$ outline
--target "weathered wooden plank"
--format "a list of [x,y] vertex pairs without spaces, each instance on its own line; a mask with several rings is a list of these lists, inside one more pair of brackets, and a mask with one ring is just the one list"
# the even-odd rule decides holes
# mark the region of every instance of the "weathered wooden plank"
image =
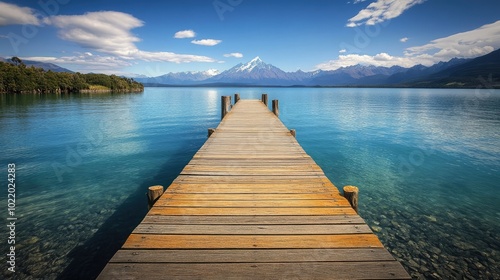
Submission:
[[311,160],[311,158],[303,157],[291,159],[280,159],[275,157],[266,159],[244,158],[212,158],[207,157],[203,158],[194,158],[188,163],[194,165],[205,165],[228,166],[232,165],[244,167],[245,166],[260,166],[259,163],[263,164],[265,166],[291,166],[305,164],[310,165],[314,164]]
[[275,249],[284,248],[291,249],[295,248],[299,249],[314,248],[383,248],[382,244],[374,234],[329,235],[181,235],[131,234],[125,243],[122,248],[127,249],[210,249],[243,249],[260,248]]
[[211,172],[215,171],[234,172],[252,172],[256,173],[261,172],[265,174],[271,171],[274,172],[300,172],[304,173],[315,172],[322,172],[319,174],[323,174],[321,169],[317,166],[313,165],[300,165],[298,164],[286,166],[241,166],[235,165],[229,166],[207,165],[194,165],[188,164],[183,170],[183,172],[195,172],[193,171],[202,172]]
[[211,158],[234,159],[242,159],[240,158],[252,159],[252,158],[261,160],[270,159],[282,159],[293,160],[295,159],[300,160],[308,157],[301,151],[292,151],[288,152],[285,150],[281,151],[268,149],[270,150],[263,149],[261,150],[250,149],[246,149],[240,149],[236,151],[220,150],[221,151],[212,149],[208,151],[196,154],[194,158]]
[[[173,184],[167,189],[176,189],[194,187],[204,189],[208,189],[213,187],[226,188],[232,188],[236,187],[245,188],[255,188],[255,189],[276,187],[282,190],[290,189],[322,187],[328,189],[332,192],[338,192],[338,189],[323,182],[318,178],[313,177],[311,181],[306,181],[307,178],[303,178],[297,181],[292,181],[285,178],[285,181],[274,180],[270,180],[266,182],[265,178],[258,178],[254,175],[237,178],[238,182],[231,182],[230,180],[226,180],[219,182],[201,182],[200,178],[194,178],[197,175],[190,175],[194,177],[186,179],[186,178],[175,180]],[[202,177],[206,175],[198,175]],[[273,176],[277,178],[281,176]],[[189,175],[181,175],[184,176],[191,176]],[[257,181],[250,181],[254,179]]]
[[239,159],[194,159],[189,162],[189,166],[195,166],[199,165],[204,166],[211,166],[224,167],[235,166],[239,168],[252,167],[279,167],[277,168],[293,167],[297,166],[298,167],[302,166],[307,167],[313,165],[309,159],[305,158],[297,159],[292,161],[288,160],[272,159],[265,160]]
[[144,219],[142,223],[174,224],[186,224],[213,225],[217,224],[236,225],[275,225],[282,224],[286,225],[317,224],[326,224],[330,225],[343,224],[364,224],[364,220],[359,215],[334,215],[298,216],[275,216],[271,215],[255,216],[243,215],[236,216],[232,215],[220,216],[171,216],[151,215],[147,215]]
[[[215,137],[209,141],[207,146],[203,146],[202,149],[207,150],[212,147],[212,144],[217,143],[232,143],[238,147],[244,148],[246,143],[253,143],[257,144],[262,143],[268,143],[273,146],[280,147],[289,147],[293,149],[303,150],[301,147],[297,146],[295,142],[291,141],[281,142],[284,137],[288,137],[290,135],[289,131],[277,133],[267,133],[257,132],[252,135],[253,132],[236,131],[232,132],[226,132],[222,134],[223,132],[219,131],[211,135]],[[268,147],[264,145],[260,145],[258,148],[266,149]],[[212,148],[220,148],[221,145],[215,146]]]
[[351,215],[357,213],[351,208],[344,207],[340,208],[307,207],[299,208],[300,207],[292,208],[234,208],[228,207],[224,208],[220,207],[206,208],[197,208],[193,207],[189,208],[169,207],[156,206],[151,209],[148,214],[151,215],[284,215],[282,216],[291,215],[345,215]]
[[284,187],[289,186],[290,188],[301,187],[312,187],[323,186],[328,188],[333,193],[339,193],[338,189],[329,181],[325,181],[321,178],[315,179],[303,182],[303,181],[292,183],[294,182],[282,181],[277,181],[267,182],[230,182],[221,182],[217,183],[209,182],[205,183],[201,182],[179,182],[175,181],[167,188],[172,189],[178,187],[182,187],[187,186],[203,188],[211,187],[215,185],[219,187],[234,187],[239,186],[243,188],[247,188],[249,187],[258,189],[259,188],[279,187]]
[[323,187],[307,187],[303,188],[299,187],[291,188],[275,188],[271,189],[267,188],[258,188],[252,189],[251,187],[245,188],[236,187],[234,188],[228,188],[224,187],[220,188],[216,186],[209,188],[201,188],[191,187],[185,186],[187,187],[178,187],[170,190],[171,194],[232,194],[253,194],[251,193],[260,194],[318,194],[322,193],[325,194],[329,194],[333,191]]
[[255,201],[270,200],[302,200],[300,199],[309,200],[319,199],[318,200],[330,199],[342,205],[348,205],[348,202],[342,197],[336,194],[328,193],[316,193],[312,194],[308,193],[279,193],[275,194],[263,193],[240,193],[236,196],[232,193],[227,193],[223,194],[207,192],[205,193],[174,193],[170,192],[163,195],[158,201],[169,200],[202,200],[200,201],[209,200],[240,200],[238,201],[247,200]]
[[268,184],[268,188],[258,188],[254,189],[250,187],[238,187],[236,184],[234,188],[220,187],[216,185],[209,187],[202,188],[192,187],[188,185],[184,185],[182,186],[176,187],[169,190],[169,193],[205,193],[222,194],[226,193],[239,194],[251,193],[260,194],[286,194],[301,193],[305,194],[324,193],[332,193],[329,189],[321,186],[309,187],[294,187],[290,188],[282,187],[276,187]]
[[[266,152],[279,157],[281,155],[292,155],[296,156],[299,155],[304,154],[304,151],[292,146],[297,144],[291,143],[287,145],[280,144],[278,139],[274,142],[264,142],[257,139],[250,139],[242,140],[237,144],[234,143],[235,139],[229,137],[227,141],[218,140],[214,140],[214,144],[212,144],[208,147],[202,148],[201,147],[200,154],[211,154],[219,153],[223,155],[251,153],[266,153]],[[232,145],[232,149],[228,149],[228,145]],[[234,141],[231,144],[231,138]]]
[[263,200],[265,201],[255,200],[251,201],[247,200],[176,200],[178,199],[170,200],[164,199],[156,202],[155,206],[178,207],[237,207],[244,208],[257,207],[255,208],[288,207],[350,207],[349,203],[343,203],[330,200],[304,200],[306,199],[298,200]]
[[179,174],[184,175],[200,175],[223,176],[257,176],[261,175],[270,176],[282,176],[283,174],[287,174],[291,176],[295,176],[306,175],[310,176],[313,175],[320,175],[324,173],[322,171],[318,171],[308,170],[304,171],[292,170],[288,171],[284,170],[276,170],[270,169],[266,171],[253,171],[249,170],[229,171],[200,171],[196,170],[186,171],[184,170]]
[[281,176],[241,176],[243,175],[235,176],[224,176],[216,175],[218,176],[198,175],[181,175],[177,177],[174,181],[176,183],[203,183],[208,184],[233,183],[266,183],[271,185],[275,182],[281,184],[299,184],[324,183],[325,177],[319,175],[305,176],[298,175],[292,176],[287,176],[285,173]]
[[226,154],[214,153],[205,153],[195,154],[193,158],[206,158],[217,159],[217,158],[224,159],[239,158],[262,159],[261,160],[279,158],[283,159],[308,158],[308,156],[300,153],[294,154],[279,154],[259,153],[256,152],[254,153],[247,152],[249,153],[230,153]]
[[[255,141],[255,143],[235,144],[237,145],[232,147],[235,148],[228,150],[226,145],[225,150],[221,142],[221,145],[212,147],[212,146],[208,147],[204,150],[200,150],[200,154],[220,154],[224,155],[237,154],[242,154],[265,153],[269,153],[273,155],[280,156],[292,155],[296,156],[300,155],[304,155],[303,150],[295,147],[291,144],[289,146],[285,146],[281,145],[281,147],[275,146],[266,147],[259,141]],[[226,143],[229,145],[229,141]]]
[[300,146],[296,146],[298,145],[297,140],[280,137],[271,137],[267,138],[261,137],[256,137],[250,134],[245,138],[238,139],[236,142],[232,137],[220,137],[225,134],[219,134],[222,135],[215,138],[209,138],[201,148],[203,149],[207,148],[212,147],[216,149],[222,147],[228,143],[231,143],[237,145],[237,147],[243,147],[247,144],[262,144],[266,143],[266,145],[261,145],[261,148],[274,147],[292,147],[296,149],[304,149]]
[[411,279],[399,263],[395,262],[316,262],[294,263],[233,263],[195,264],[197,263],[181,264],[148,263],[140,264],[128,263],[124,264],[114,263],[108,265],[101,274],[99,279],[144,279],[144,275],[148,275],[148,279],[342,279]]
[[227,141],[215,140],[213,141],[218,141],[205,148],[201,148],[200,153],[201,154],[220,153],[224,155],[234,154],[241,153],[262,153],[266,152],[277,156],[282,155],[295,155],[304,154],[304,150],[294,147],[295,143],[290,143],[286,145],[280,144],[278,139],[274,142],[263,142],[258,139],[249,139],[238,141],[239,143],[235,145],[233,138],[232,149],[228,149],[228,145],[231,145],[231,137]]
[[366,234],[373,233],[367,225],[351,225],[347,224],[333,225],[251,225],[176,225],[154,224],[141,224],[132,232],[136,234],[163,234],[204,235],[251,235],[255,234],[262,235],[287,235],[291,234],[296,235],[335,234]]
[[248,262],[259,263],[285,263],[308,262],[349,262],[372,261],[394,261],[392,255],[382,248],[372,248],[342,249],[337,249],[242,249],[220,250],[215,249],[207,250],[198,250],[196,249],[186,250],[121,250],[109,261],[112,263],[139,263],[141,262],[150,263],[244,263]]

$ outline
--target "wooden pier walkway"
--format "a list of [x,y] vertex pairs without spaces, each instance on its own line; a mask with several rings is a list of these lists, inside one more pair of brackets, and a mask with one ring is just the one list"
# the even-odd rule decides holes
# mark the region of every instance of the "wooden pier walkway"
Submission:
[[305,152],[281,121],[259,100],[240,100],[224,118],[218,127],[157,202],[100,274],[99,279],[379,279],[411,279],[406,271],[390,254],[338,190],[327,178],[321,169]]

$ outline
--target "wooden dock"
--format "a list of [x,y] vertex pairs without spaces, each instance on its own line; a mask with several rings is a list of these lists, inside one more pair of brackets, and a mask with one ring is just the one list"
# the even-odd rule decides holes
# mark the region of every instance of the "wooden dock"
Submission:
[[156,203],[103,270],[98,279],[410,279],[408,274],[383,246],[379,240],[332,183],[327,178],[319,166],[305,152],[281,121],[260,100],[240,100],[223,119],[215,131]]

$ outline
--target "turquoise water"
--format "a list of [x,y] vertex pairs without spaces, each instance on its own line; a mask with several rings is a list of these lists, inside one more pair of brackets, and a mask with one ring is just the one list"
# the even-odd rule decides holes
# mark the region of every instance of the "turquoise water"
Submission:
[[[206,139],[207,128],[216,127],[220,119],[220,96],[239,92],[242,98],[260,98],[261,93],[267,92],[270,99],[280,99],[280,117],[287,127],[296,129],[298,140],[338,188],[350,184],[360,187],[360,214],[374,230],[386,246],[415,278],[474,279],[500,279],[500,101],[500,90],[409,89],[225,88],[147,88],[142,94],[125,94],[22,96],[0,95],[0,175],[5,190],[0,193],[2,216],[7,219],[7,164],[14,163],[16,167],[16,273],[8,272],[6,263],[0,275],[22,279],[93,279],[147,212],[145,192],[148,186],[156,184],[169,185]],[[1,232],[0,251],[9,254],[7,240],[9,233],[4,226]]]

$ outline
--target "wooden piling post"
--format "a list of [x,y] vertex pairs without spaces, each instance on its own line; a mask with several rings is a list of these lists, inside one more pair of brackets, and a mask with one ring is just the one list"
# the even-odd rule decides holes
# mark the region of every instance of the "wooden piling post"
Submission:
[[273,113],[277,116],[279,116],[279,107],[278,100],[272,100],[272,109]]
[[344,186],[343,188],[344,196],[349,202],[354,210],[357,212],[358,212],[358,197],[359,191],[357,187],[353,186]]
[[164,191],[164,187],[160,185],[154,185],[156,186],[151,186],[148,188],[148,192],[147,194],[148,198],[148,202],[149,208],[152,208],[154,204],[163,193]]
[[296,138],[296,130],[294,129],[290,129],[290,132],[292,136]]
[[221,121],[225,116],[228,112],[229,112],[231,104],[231,96],[222,96],[221,99]]
[[266,94],[262,94],[262,95],[261,99],[263,103],[267,106],[268,106],[268,95]]
[[208,128],[208,137],[209,137],[215,132],[215,128]]
[[237,92],[234,96],[234,104],[236,104],[240,99],[240,94],[238,93]]

